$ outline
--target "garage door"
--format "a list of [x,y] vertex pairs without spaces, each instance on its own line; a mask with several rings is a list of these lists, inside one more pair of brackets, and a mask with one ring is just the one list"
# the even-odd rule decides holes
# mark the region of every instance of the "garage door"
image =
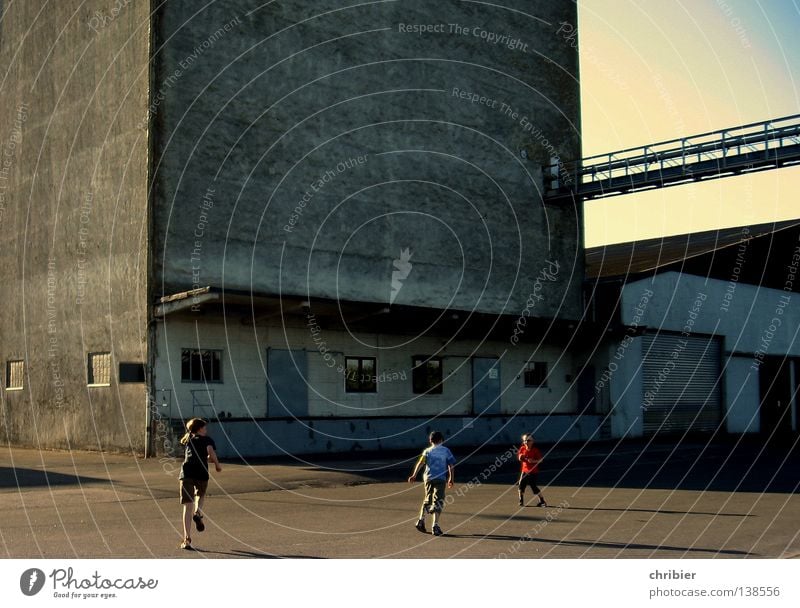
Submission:
[[720,344],[718,339],[694,336],[690,337],[660,334],[643,335],[643,420],[645,433],[654,434],[682,433],[688,431],[715,431],[721,422],[720,361]]

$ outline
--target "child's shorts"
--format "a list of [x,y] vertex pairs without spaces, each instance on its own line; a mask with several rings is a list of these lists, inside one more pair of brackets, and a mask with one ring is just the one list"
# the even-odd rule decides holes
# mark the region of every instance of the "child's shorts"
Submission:
[[441,513],[443,508],[445,496],[446,482],[445,480],[432,479],[424,482],[425,496],[424,504],[427,508],[428,512],[432,513],[436,512]]
[[537,483],[537,473],[529,473],[527,474],[523,473],[520,478],[518,485],[519,491],[523,493],[526,487],[530,486],[534,494],[540,494],[541,491]]
[[179,479],[180,485],[181,504],[192,503],[195,497],[201,497],[205,496],[208,484],[208,479],[204,480],[189,478]]

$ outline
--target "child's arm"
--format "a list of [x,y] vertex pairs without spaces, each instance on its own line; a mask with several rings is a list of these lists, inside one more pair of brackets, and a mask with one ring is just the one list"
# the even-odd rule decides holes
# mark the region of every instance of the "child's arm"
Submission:
[[452,464],[448,464],[448,488],[452,488],[454,484],[454,467]]
[[216,472],[221,472],[222,469],[214,449],[212,446],[208,445],[207,450],[208,460],[214,463]]
[[411,475],[408,479],[408,483],[413,483],[415,480],[421,468],[425,461],[425,458],[423,454],[418,460]]

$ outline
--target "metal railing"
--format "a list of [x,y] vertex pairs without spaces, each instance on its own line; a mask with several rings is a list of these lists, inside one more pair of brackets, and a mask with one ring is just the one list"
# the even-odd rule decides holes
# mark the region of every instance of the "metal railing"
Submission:
[[578,161],[552,164],[544,168],[545,184],[545,199],[549,201],[579,197],[585,200],[721,177],[759,170],[784,166],[800,162],[800,114],[725,129],[585,158]]

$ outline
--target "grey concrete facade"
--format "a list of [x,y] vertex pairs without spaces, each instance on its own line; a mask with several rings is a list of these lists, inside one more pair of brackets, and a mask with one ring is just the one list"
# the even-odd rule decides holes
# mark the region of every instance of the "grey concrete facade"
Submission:
[[[146,413],[146,384],[119,384],[116,370],[119,363],[146,361],[147,261],[148,92],[149,14],[147,3],[132,3],[112,15],[107,2],[67,0],[60,2],[6,2],[0,25],[0,95],[5,107],[0,117],[0,279],[5,289],[4,305],[0,309],[0,358],[5,369],[9,361],[24,361],[22,387],[9,387],[8,368],[4,372],[0,441],[28,446],[143,451]],[[107,386],[88,386],[87,363],[89,353],[110,353],[111,373]]]
[[[319,314],[318,302],[348,304],[356,316],[395,306],[444,312],[465,311],[544,321],[542,335],[525,340],[567,350],[567,337],[554,340],[548,323],[580,319],[583,272],[582,220],[579,208],[543,204],[541,167],[556,157],[566,161],[580,156],[579,90],[575,3],[513,0],[491,5],[457,2],[385,2],[355,6],[333,1],[268,3],[234,0],[202,6],[179,1],[106,4],[102,2],[13,3],[2,18],[2,95],[14,109],[0,117],[0,155],[11,149],[1,183],[2,279],[13,295],[0,314],[1,363],[24,361],[24,385],[3,387],[1,436],[18,445],[142,451],[169,439],[169,425],[154,425],[160,392],[181,376],[163,343],[171,322],[152,313],[159,297],[203,286],[244,298],[254,295],[308,301],[309,312]],[[552,397],[567,414],[576,410],[569,380],[575,363],[564,352],[548,357],[561,371],[562,395]],[[185,312],[198,337],[229,319],[192,302]],[[145,365],[146,381],[121,382],[121,363]],[[104,381],[92,381],[90,355],[107,353]],[[492,439],[506,411],[473,427]],[[363,352],[405,333],[399,326],[376,335]],[[249,394],[264,392],[265,376],[249,369]],[[309,347],[306,328],[296,340],[283,339],[286,349]],[[256,341],[266,325],[254,308],[250,329]],[[265,323],[275,335],[284,327],[281,316]],[[591,436],[593,430],[564,431],[578,439]],[[256,414],[249,426],[257,434],[263,425]],[[307,452],[290,433],[286,445]],[[525,411],[531,422],[546,411]]]
[[[540,196],[542,166],[553,156],[569,159],[580,156],[578,58],[575,40],[559,32],[562,22],[576,22],[576,5],[570,2],[505,2],[492,6],[446,1],[434,3],[417,0],[349,6],[339,2],[224,2],[199,8],[190,3],[167,3],[159,9],[157,71],[159,136],[154,240],[156,285],[164,295],[206,285],[247,292],[490,312],[518,315],[524,309],[538,273],[551,262],[559,267],[555,279],[545,284],[533,317],[579,318],[583,261],[580,218],[575,208],[545,207]],[[391,289],[397,259],[414,265],[400,291]]]
[[[576,320],[582,312],[583,253],[581,216],[577,208],[545,206],[541,197],[542,167],[555,156],[565,160],[580,156],[579,89],[575,3],[505,2],[498,5],[411,1],[348,6],[340,2],[218,2],[202,8],[186,3],[169,3],[157,9],[154,102],[156,115],[153,272],[156,297],[207,287],[242,296],[274,296],[303,302],[309,319],[333,303],[347,303],[355,317],[375,314],[375,306],[411,306],[444,311],[468,311],[528,318]],[[157,416],[231,413],[236,420],[221,422],[220,453],[262,455],[408,447],[434,420],[456,442],[505,442],[534,426],[550,439],[587,439],[597,435],[598,419],[577,417],[572,377],[576,368],[564,336],[549,327],[526,344],[481,342],[467,347],[442,331],[410,336],[403,326],[364,335],[346,326],[316,335],[286,312],[209,307],[193,297],[181,315],[155,319],[151,387]],[[366,396],[345,394],[342,380],[326,370],[317,341],[344,355],[376,357],[379,369],[402,369],[409,377]],[[271,347],[299,353],[309,373],[302,403],[278,422],[264,401],[274,377],[265,360]],[[411,394],[411,355],[441,355],[457,351],[461,362],[439,399]],[[503,361],[503,397],[490,415],[475,413],[471,357],[517,350]],[[222,355],[224,380],[206,389],[181,380],[180,353],[189,348],[215,348]],[[517,387],[525,364],[536,353],[556,370],[544,401]],[[170,433],[162,431],[153,449],[169,451]]]

